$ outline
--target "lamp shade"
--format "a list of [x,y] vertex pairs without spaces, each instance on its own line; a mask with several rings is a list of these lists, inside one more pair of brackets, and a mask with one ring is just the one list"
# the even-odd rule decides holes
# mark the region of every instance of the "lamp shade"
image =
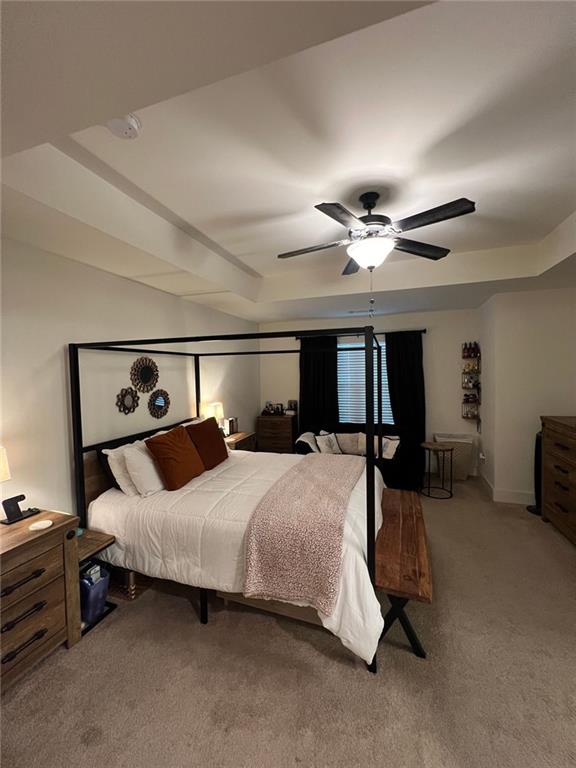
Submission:
[[394,247],[395,243],[393,239],[385,237],[368,237],[354,243],[347,248],[348,255],[356,261],[360,267],[367,269],[380,266]]
[[215,418],[218,422],[224,418],[223,404],[220,402],[214,402],[210,403],[204,403],[202,409],[202,414],[206,419],[211,417]]
[[0,483],[11,479],[7,455],[6,451],[4,447],[0,446]]

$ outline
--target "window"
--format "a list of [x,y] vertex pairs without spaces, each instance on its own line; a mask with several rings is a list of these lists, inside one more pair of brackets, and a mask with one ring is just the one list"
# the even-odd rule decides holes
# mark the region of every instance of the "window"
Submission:
[[[365,351],[362,343],[339,340],[337,358],[338,394],[339,420],[343,423],[366,423],[365,404]],[[382,409],[383,423],[394,424],[389,394],[386,364],[385,344],[381,339],[382,356]],[[377,424],[377,353],[374,349],[374,420]]]

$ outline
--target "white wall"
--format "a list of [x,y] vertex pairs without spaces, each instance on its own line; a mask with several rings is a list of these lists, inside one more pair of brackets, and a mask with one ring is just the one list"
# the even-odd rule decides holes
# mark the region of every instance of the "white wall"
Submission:
[[[461,355],[461,343],[479,339],[481,324],[480,314],[476,309],[439,312],[413,313],[375,318],[374,325],[377,332],[425,328],[423,363],[425,379],[427,412],[426,425],[428,437],[435,432],[454,432],[476,434],[476,428],[474,424],[461,418],[461,404],[462,400],[461,379],[462,362]],[[298,399],[299,389],[299,366],[298,355],[262,356],[260,376],[262,405],[267,400],[286,403],[287,399]],[[363,326],[367,324],[366,318],[358,319],[341,318],[337,320],[326,320],[262,324],[260,331]],[[282,340],[270,340],[262,343],[262,349],[296,348],[296,343]]]
[[[256,330],[253,324],[53,254],[14,241],[4,240],[2,251],[2,433],[0,442],[8,451],[12,480],[1,485],[3,497],[25,492],[28,504],[72,511],[72,477],[67,356],[67,344],[73,342],[237,332]],[[194,413],[195,392],[186,360],[159,355],[153,356],[160,368],[159,385],[171,395],[171,408],[164,420],[154,420],[147,411],[145,394],[135,414],[123,415],[115,407],[116,392],[129,384],[129,368],[135,356],[118,353],[82,352],[83,424],[87,443],[171,423]],[[252,429],[259,406],[259,366],[256,358],[209,358],[202,364],[202,399],[223,401],[226,415],[239,416],[241,428]]]
[[481,363],[481,396],[482,402],[481,406],[482,428],[481,442],[484,458],[479,465],[481,474],[493,491],[496,467],[495,452],[496,408],[496,359],[494,299],[490,299],[480,308],[481,324],[480,340],[482,356]]
[[488,429],[484,428],[484,450],[487,456],[485,478],[492,486],[495,500],[526,504],[533,503],[533,457],[535,433],[540,429],[540,415],[576,415],[576,288],[497,294],[483,308],[483,348],[493,347],[491,362],[483,365],[484,401],[490,402],[493,413]]

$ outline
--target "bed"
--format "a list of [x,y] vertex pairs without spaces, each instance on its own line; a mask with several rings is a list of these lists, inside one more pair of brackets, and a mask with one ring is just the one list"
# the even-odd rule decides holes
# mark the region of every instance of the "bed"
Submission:
[[[115,534],[117,542],[107,555],[109,562],[134,571],[200,587],[200,622],[207,622],[207,589],[215,589],[222,595],[241,597],[246,549],[246,590],[250,598],[267,597],[270,610],[277,591],[255,589],[254,531],[265,507],[281,526],[291,510],[291,547],[286,548],[277,562],[274,558],[285,537],[267,529],[260,540],[268,543],[258,551],[260,565],[267,558],[281,575],[282,587],[288,587],[280,605],[315,617],[313,608],[294,608],[303,593],[291,590],[306,568],[309,575],[324,569],[329,590],[319,594],[303,592],[320,606],[331,605],[319,618],[321,624],[340,638],[342,643],[367,662],[368,671],[377,673],[376,647],[384,624],[376,594],[376,537],[381,524],[382,477],[376,465],[376,454],[382,458],[383,430],[382,423],[381,346],[371,326],[292,331],[284,331],[70,343],[68,349],[76,511],[82,525]],[[365,372],[366,459],[344,455],[336,460],[360,460],[360,464],[341,464],[351,472],[326,464],[311,482],[306,467],[313,464],[307,456],[236,452],[188,483],[170,492],[157,491],[153,496],[129,497],[111,488],[112,480],[98,463],[101,453],[157,435],[158,428],[121,436],[115,426],[115,436],[98,443],[87,444],[83,432],[81,372],[81,358],[96,352],[136,357],[140,354],[181,356],[193,363],[196,415],[200,414],[202,398],[201,370],[203,358],[272,354],[300,354],[298,349],[213,348],[212,342],[239,343],[288,338],[299,340],[317,336],[363,337]],[[290,510],[290,492],[284,492],[288,475],[299,474],[308,478]],[[305,524],[322,532],[298,540],[303,509]],[[337,527],[326,510],[338,496]],[[268,505],[269,497],[281,498],[286,513],[279,515],[279,504]],[[316,505],[315,496],[318,485],[328,488]],[[180,423],[161,426],[165,433]],[[373,438],[378,435],[376,452]]]
[[[244,544],[247,525],[260,499],[281,476],[305,457],[293,454],[275,454],[234,451],[217,467],[202,474],[177,491],[160,491],[148,497],[128,496],[114,488],[107,490],[90,504],[88,512],[89,528],[115,534],[116,542],[102,557],[112,564],[150,576],[226,593],[242,593],[244,584]],[[344,527],[340,587],[335,609],[330,616],[317,613],[322,625],[340,639],[345,646],[369,664],[374,657],[383,627],[380,605],[371,582],[366,562],[366,472],[365,468],[350,496]],[[384,485],[381,475],[376,470],[375,495],[375,520],[377,533],[382,523],[380,501]]]

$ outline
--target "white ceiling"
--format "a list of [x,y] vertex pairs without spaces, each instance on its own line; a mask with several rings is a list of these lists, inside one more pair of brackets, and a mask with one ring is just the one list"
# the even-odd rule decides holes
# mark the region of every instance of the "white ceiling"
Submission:
[[[561,2],[444,2],[415,8],[399,15],[275,61],[137,110],[144,127],[139,140],[120,141],[99,125],[65,136],[50,136],[56,147],[22,152],[5,160],[4,232],[15,238],[41,241],[43,247],[235,314],[261,320],[294,317],[339,316],[355,308],[369,288],[365,273],[349,278],[338,277],[347,255],[338,249],[278,262],[276,253],[340,238],[346,231],[314,209],[317,202],[339,200],[354,210],[358,193],[372,187],[381,191],[385,202],[379,210],[395,219],[466,195],[477,202],[477,213],[414,232],[411,237],[451,248],[453,253],[438,265],[397,253],[374,275],[381,306],[399,311],[478,301],[481,295],[542,272],[514,246],[535,247],[576,209],[575,5]],[[163,244],[141,235],[156,219],[175,228],[182,249],[177,258],[169,255],[175,237]],[[143,221],[137,236],[115,220],[128,200]],[[100,24],[114,23],[101,9]],[[324,7],[351,5],[325,2]],[[84,242],[83,226],[91,232]],[[574,279],[573,269],[563,279]]]
[[263,64],[425,4],[421,2],[376,3],[351,0],[340,2],[270,2],[222,0],[218,2],[145,1],[35,2],[2,2],[2,143],[4,156],[52,140],[89,126]]

